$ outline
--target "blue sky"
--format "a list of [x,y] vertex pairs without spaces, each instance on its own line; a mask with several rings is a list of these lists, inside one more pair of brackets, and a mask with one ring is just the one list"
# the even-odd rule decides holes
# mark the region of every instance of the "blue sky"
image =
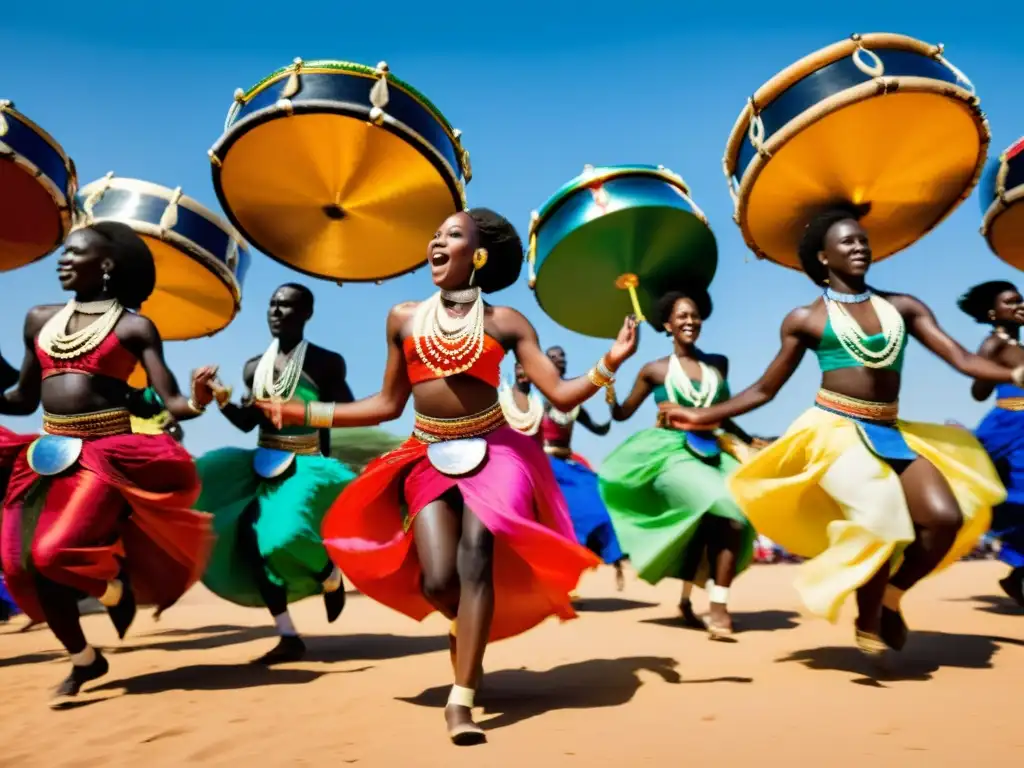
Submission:
[[[334,58],[373,64],[384,58],[395,73],[427,94],[463,133],[476,176],[468,188],[469,204],[489,206],[512,218],[524,235],[531,211],[586,164],[661,163],[684,176],[716,232],[721,257],[712,290],[716,311],[704,331],[702,347],[730,356],[734,392],[755,380],[777,349],[779,323],[789,309],[813,299],[816,289],[802,275],[751,259],[734,224],[720,162],[728,134],[749,93],[789,63],[852,32],[891,31],[946,45],[947,57],[973,79],[992,126],[994,153],[1024,134],[1024,101],[1020,97],[1021,52],[1018,30],[990,3],[985,14],[964,14],[962,5],[863,2],[844,7],[805,3],[722,3],[713,11],[678,2],[566,3],[527,1],[461,5],[201,3],[183,0],[173,5],[98,2],[6,9],[0,39],[6,62],[0,93],[55,136],[76,161],[82,185],[109,171],[182,189],[216,210],[206,151],[218,138],[235,87],[247,87],[294,58]],[[376,286],[336,285],[299,276],[256,253],[244,289],[243,309],[232,325],[214,338],[167,344],[167,359],[182,383],[197,364],[218,363],[224,380],[240,388],[241,365],[269,343],[263,312],[275,285],[297,278],[314,289],[319,304],[308,337],[347,356],[355,395],[366,396],[378,389],[385,357],[384,319],[391,304],[427,296],[433,289],[425,270]],[[955,308],[956,296],[978,280],[1019,279],[1019,273],[994,258],[978,233],[980,208],[976,194],[934,233],[873,271],[873,284],[916,294],[930,305],[948,331],[969,348],[977,347],[984,331]],[[953,417],[973,426],[988,406],[969,399],[969,382],[914,343],[908,353],[901,410],[906,418],[939,421]],[[0,348],[17,365],[22,317],[31,305],[62,300],[52,258],[1,276],[4,294]],[[571,372],[582,373],[608,347],[606,342],[575,335],[546,319],[526,285],[524,281],[493,298],[524,311],[536,326],[543,344],[567,347]],[[811,402],[819,378],[812,356],[773,403],[740,421],[749,431],[777,434]],[[186,426],[188,447],[196,454],[220,445],[253,444],[213,411]],[[655,410],[650,402],[629,422],[615,425],[604,439],[580,433],[576,450],[597,461],[632,432],[652,424]],[[640,365],[667,352],[668,341],[645,327],[638,355],[620,372],[619,393],[627,391]],[[39,415],[3,421],[15,429],[36,429]],[[388,428],[404,434],[412,425],[411,407]],[[601,421],[608,409],[598,396],[586,406]]]

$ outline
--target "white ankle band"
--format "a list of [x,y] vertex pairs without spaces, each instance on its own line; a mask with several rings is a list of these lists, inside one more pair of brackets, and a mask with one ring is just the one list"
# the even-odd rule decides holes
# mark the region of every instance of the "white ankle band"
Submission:
[[713,584],[711,586],[708,590],[710,602],[723,605],[727,604],[729,595],[729,588]]
[[474,703],[475,693],[473,689],[468,688],[457,685],[453,685],[447,703],[449,705],[454,705],[472,708]]

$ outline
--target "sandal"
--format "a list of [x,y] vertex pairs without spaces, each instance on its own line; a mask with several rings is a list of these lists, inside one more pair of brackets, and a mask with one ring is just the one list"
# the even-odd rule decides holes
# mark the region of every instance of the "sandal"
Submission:
[[879,634],[858,629],[855,629],[855,642],[859,651],[869,657],[874,658],[878,658],[885,654],[888,647]]

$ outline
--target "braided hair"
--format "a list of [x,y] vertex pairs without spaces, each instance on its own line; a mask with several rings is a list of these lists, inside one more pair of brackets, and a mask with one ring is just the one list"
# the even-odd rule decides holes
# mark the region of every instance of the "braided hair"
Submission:
[[972,287],[957,300],[957,306],[966,314],[981,324],[993,324],[989,314],[993,308],[999,295],[1008,291],[1017,291],[1016,286],[1007,281],[996,280],[979,284]]
[[823,250],[826,237],[831,228],[841,221],[849,220],[860,221],[868,212],[870,205],[841,204],[829,208],[816,214],[806,226],[802,235],[798,248],[798,255],[803,270],[814,283],[820,286],[826,286],[828,270],[818,259],[818,254]]
[[524,259],[523,245],[519,235],[509,220],[492,210],[485,208],[475,208],[466,212],[472,219],[476,227],[480,247],[487,250],[488,256],[486,264],[476,271],[474,282],[485,293],[493,293],[513,285],[519,277]]

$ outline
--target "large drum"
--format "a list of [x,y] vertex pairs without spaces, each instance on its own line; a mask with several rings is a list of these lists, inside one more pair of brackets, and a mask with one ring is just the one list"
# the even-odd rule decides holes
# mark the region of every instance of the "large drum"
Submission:
[[146,242],[153,255],[156,268],[156,289],[140,311],[154,322],[164,340],[186,340],[212,335],[226,327],[240,309],[242,284],[250,259],[245,242],[230,224],[194,200],[182,194],[181,188],[171,189],[145,181],[115,177],[110,174],[85,186],[80,192],[77,203],[84,222],[115,220],[131,226]]
[[691,198],[688,187],[681,177],[661,166],[645,165],[586,167],[583,173],[565,184],[530,219],[528,261],[530,284],[542,309],[559,325],[584,335],[614,339],[626,314],[634,311],[641,320],[652,313],[659,297],[669,290],[695,284],[708,287],[717,267],[717,244],[704,214]]
[[74,164],[57,142],[41,128],[16,110],[9,100],[0,100],[0,271],[7,271],[28,264],[45,256],[63,243],[72,225],[71,207],[77,182]]
[[991,160],[983,173],[979,188],[983,217],[981,232],[996,255],[1014,267],[1024,270],[1024,136],[1002,153],[998,159]]
[[376,68],[340,61],[297,61],[267,77],[246,92],[238,90],[226,121],[224,134],[209,152],[217,195],[230,220],[256,248],[299,272],[336,281],[376,281],[408,272],[426,263],[426,246],[441,221],[465,206],[464,185],[471,177],[468,153],[462,147],[460,135],[428,99],[406,83],[394,77],[383,61]]
[[932,45],[901,35],[884,33],[859,35],[820,50],[790,66],[759,88],[743,109],[730,136],[722,164],[735,204],[735,218],[747,244],[757,256],[799,270],[797,248],[805,223],[822,208],[839,203],[871,204],[863,223],[870,234],[874,259],[878,261],[912,244],[942,221],[974,188],[985,160],[990,132],[968,77],[944,58],[942,45]]

